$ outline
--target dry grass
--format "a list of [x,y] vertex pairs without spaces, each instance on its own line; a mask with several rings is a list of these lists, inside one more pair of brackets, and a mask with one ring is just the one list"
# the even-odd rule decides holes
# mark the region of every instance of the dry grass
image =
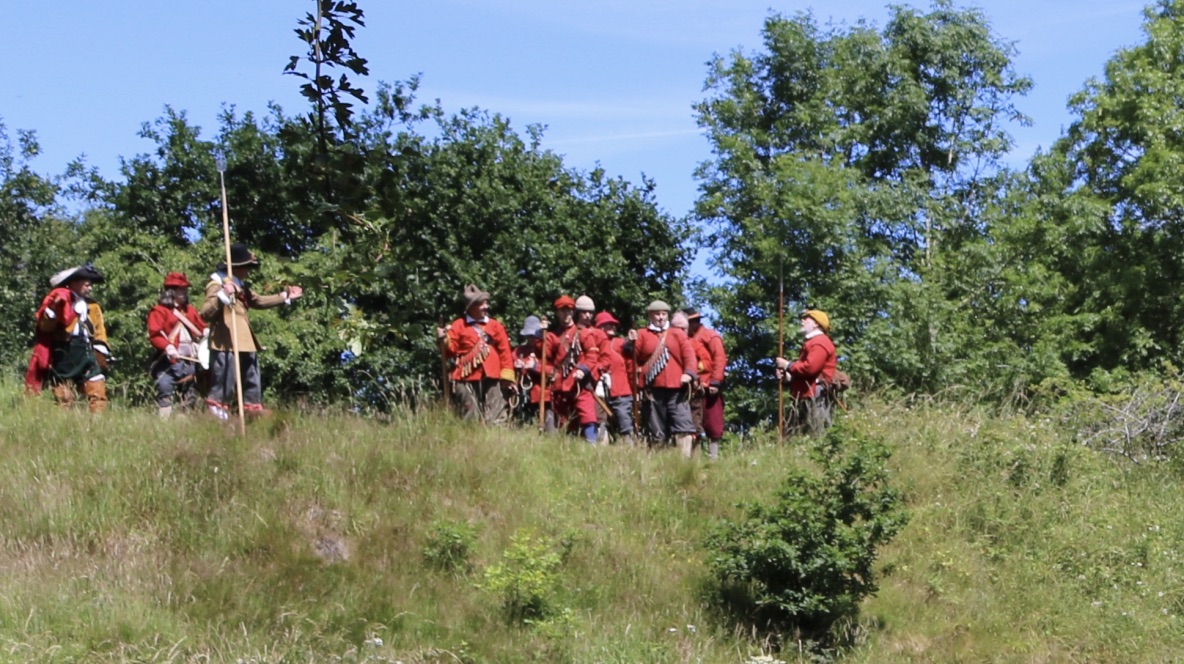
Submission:
[[[701,600],[707,530],[743,500],[767,499],[804,451],[758,438],[728,448],[718,464],[684,463],[674,454],[605,448],[523,432],[465,426],[440,413],[405,414],[381,423],[346,414],[289,415],[253,426],[241,440],[206,419],[160,421],[148,413],[117,410],[98,420],[15,397],[15,387],[0,388],[0,661],[280,662],[285,661],[519,662],[745,662],[762,652],[762,641],[718,621]],[[1184,577],[1178,572],[1184,547],[1180,478],[1163,466],[1128,468],[1109,456],[1074,445],[1055,421],[1001,416],[947,406],[902,406],[869,401],[847,415],[855,428],[888,441],[897,478],[906,487],[912,521],[882,556],[882,587],[849,631],[856,646],[839,658],[851,662],[1025,661],[1088,662],[1173,661],[1183,646]],[[536,531],[565,554],[552,602],[567,618],[532,627],[507,626],[497,598],[476,588],[484,569],[500,561],[514,532]],[[467,524],[472,529],[471,572],[441,570],[429,565],[422,554],[433,523]]]

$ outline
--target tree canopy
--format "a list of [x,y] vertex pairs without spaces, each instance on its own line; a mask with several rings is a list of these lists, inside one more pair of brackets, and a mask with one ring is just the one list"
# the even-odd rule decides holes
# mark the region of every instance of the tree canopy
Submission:
[[1019,105],[1033,83],[1014,69],[1014,46],[994,32],[982,11],[937,0],[926,10],[894,5],[885,24],[824,25],[809,13],[768,15],[758,48],[715,56],[708,65],[704,98],[693,106],[713,153],[696,170],[701,192],[691,218],[677,218],[658,206],[652,180],[631,183],[602,169],[574,170],[546,146],[543,127],[517,127],[495,111],[472,108],[454,113],[417,101],[418,78],[363,89],[369,63],[350,44],[365,18],[358,4],[325,1],[297,24],[300,49],[284,71],[300,81],[310,107],[291,114],[275,104],[260,114],[226,105],[213,132],[194,125],[184,110],[170,108],[140,129],[155,149],[125,158],[114,181],[77,162],[59,176],[40,175],[29,166],[40,150],[33,132],[0,130],[0,307],[14,324],[0,331],[0,361],[15,372],[24,363],[31,334],[27,322],[52,272],[91,260],[109,279],[96,293],[108,311],[125,394],[147,396],[143,320],[164,274],[179,269],[199,283],[219,260],[221,235],[217,154],[224,154],[233,234],[264,256],[257,286],[264,290],[295,282],[307,287],[300,307],[258,314],[265,376],[273,391],[305,399],[381,404],[393,394],[419,393],[438,369],[431,329],[441,317],[457,314],[460,288],[471,281],[494,294],[494,309],[512,331],[525,315],[543,313],[559,293],[589,294],[624,322],[638,322],[645,302],[657,297],[684,302],[690,255],[704,247],[711,271],[693,280],[693,300],[708,306],[729,347],[729,407],[736,424],[755,424],[772,413],[771,360],[778,350],[778,292],[786,297],[785,354],[795,353],[798,314],[808,306],[830,312],[842,363],[860,385],[991,400],[1027,399],[1079,379],[1101,388],[1131,372],[1178,363],[1184,314],[1176,289],[1184,254],[1180,72],[1184,62],[1184,0],[1160,0],[1146,10],[1145,42],[1120,51],[1069,102],[1075,120],[1056,144],[1019,169],[1006,166],[1013,128],[1028,122]]

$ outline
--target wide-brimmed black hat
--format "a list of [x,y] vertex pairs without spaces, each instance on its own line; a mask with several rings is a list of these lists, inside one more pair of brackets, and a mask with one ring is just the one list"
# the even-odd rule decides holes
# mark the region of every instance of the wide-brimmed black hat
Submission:
[[680,310],[688,319],[688,320],[692,321],[701,317],[701,314],[695,308],[691,307],[685,307]]
[[[231,267],[257,267],[259,264],[257,257],[243,243],[233,243],[230,248]],[[217,265],[219,270],[226,270],[225,262],[221,262]]]
[[84,265],[72,267],[57,273],[51,277],[49,281],[51,288],[56,288],[77,279],[84,279],[96,283],[102,282],[104,278],[100,272],[94,268],[92,264],[88,263]]

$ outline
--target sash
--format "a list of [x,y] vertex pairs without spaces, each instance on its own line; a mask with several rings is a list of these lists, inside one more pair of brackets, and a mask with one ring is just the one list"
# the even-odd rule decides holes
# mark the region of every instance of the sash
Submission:
[[652,384],[665,368],[669,360],[670,355],[669,350],[666,344],[666,337],[667,331],[664,330],[659,337],[659,342],[657,347],[650,357],[643,365],[640,372],[643,378],[643,386],[648,387]]

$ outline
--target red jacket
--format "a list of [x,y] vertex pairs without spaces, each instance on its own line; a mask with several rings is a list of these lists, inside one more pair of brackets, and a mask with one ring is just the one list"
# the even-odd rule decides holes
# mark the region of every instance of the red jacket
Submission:
[[790,381],[789,385],[791,394],[794,398],[810,398],[816,395],[816,382],[830,383],[833,378],[837,362],[836,351],[832,341],[824,334],[819,334],[806,340],[800,352],[798,359],[790,364],[788,368]]
[[489,317],[486,322],[470,321],[466,316],[453,321],[446,333],[448,357],[455,359],[455,366],[451,374],[451,380],[470,382],[488,378],[515,381],[514,367],[509,339],[503,324]]
[[721,336],[714,330],[701,325],[690,338],[695,350],[698,364],[697,369],[700,382],[704,385],[712,385],[719,387],[724,379],[727,359]]
[[[581,328],[573,324],[557,335],[548,331],[547,339],[548,364],[552,365],[553,371],[548,380],[548,385],[558,392],[569,392],[576,389],[575,369],[580,369],[594,382],[599,378],[600,354],[608,345],[608,339],[604,332],[594,327]],[[569,366],[567,376],[563,375],[565,365]]]
[[[637,370],[640,376],[638,381],[643,387],[676,388],[682,387],[681,376],[685,374],[695,377],[697,360],[693,346],[683,330],[671,326],[661,332],[656,332],[649,327],[639,330],[635,344],[636,350],[636,360],[639,364]],[[658,359],[651,363],[658,350],[663,339],[665,340],[666,354],[665,364],[650,383],[646,381],[647,370],[656,369]]]
[[[35,314],[36,328],[35,340],[25,379],[26,391],[36,394],[40,393],[51,364],[51,345],[54,340],[54,327],[68,328],[78,316],[69,305],[72,301],[72,293],[68,288],[60,287],[51,290],[42,301]],[[46,310],[53,310],[56,315],[52,320],[44,318]],[[57,325],[50,325],[47,320],[55,321]]]
[[[182,325],[173,312],[172,308],[157,304],[149,313],[147,319],[147,327],[148,339],[152,346],[163,353],[171,343],[175,348],[178,337],[177,328]],[[200,340],[200,335],[206,328],[206,324],[201,318],[196,308],[191,304],[185,304],[184,316],[198,331],[197,335],[192,334],[194,343]]]
[[601,354],[600,375],[609,374],[611,382],[610,397],[632,396],[632,392],[629,372],[626,360],[622,353],[622,348],[624,344],[624,340],[618,337],[611,338]]

